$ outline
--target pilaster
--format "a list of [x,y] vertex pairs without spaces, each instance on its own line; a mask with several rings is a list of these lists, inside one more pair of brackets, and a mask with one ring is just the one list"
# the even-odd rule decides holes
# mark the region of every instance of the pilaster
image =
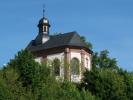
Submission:
[[82,74],[85,70],[85,52],[82,48],[81,53],[81,72]]
[[70,49],[69,48],[65,48],[65,55],[64,68],[64,78],[68,80],[70,80]]

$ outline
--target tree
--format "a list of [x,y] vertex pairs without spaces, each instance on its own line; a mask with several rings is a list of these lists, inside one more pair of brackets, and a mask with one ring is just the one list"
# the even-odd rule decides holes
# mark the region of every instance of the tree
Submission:
[[91,43],[89,42],[87,42],[86,38],[83,36],[80,37],[83,42],[85,43],[87,48],[92,49],[93,47]]
[[95,69],[95,70],[88,72],[90,71],[85,72],[84,77],[82,84],[81,83],[82,88],[86,88],[85,89],[90,91],[93,95],[95,95],[102,100],[127,100],[127,97],[125,91],[125,86],[126,86],[124,82],[124,78],[121,76],[115,71],[113,71],[109,69]]
[[30,89],[34,91],[37,86],[39,84],[39,80],[40,76],[39,78],[40,71],[39,73],[40,69],[40,65],[36,62],[35,63],[34,58],[33,56],[30,52],[26,50],[23,50],[19,52],[18,53],[13,60],[12,59],[8,65],[9,66],[15,69],[17,70],[15,71],[17,71],[19,75],[18,80],[20,80],[22,82],[23,86],[27,88],[28,89]]
[[4,79],[0,76],[0,100],[7,100],[12,99],[12,95],[11,95],[9,90],[8,89],[8,88]]
[[73,83],[66,81],[58,80],[58,82],[54,76],[50,74],[50,68],[47,64],[43,63],[44,64],[39,64],[36,62],[35,61],[33,56],[29,51],[23,50],[19,52],[18,53],[13,60],[10,61],[7,66],[0,70],[0,99],[5,100],[9,100],[7,99],[14,100],[56,100],[81,100],[85,99],[94,100],[94,96],[92,96],[90,92],[83,90],[85,91],[79,91]]
[[[92,60],[92,69],[89,73],[89,71],[85,72],[84,76],[83,81],[81,84],[81,87],[78,88],[82,89],[80,88],[85,88],[85,89],[90,91],[92,94],[97,96],[98,98],[112,100],[112,99],[119,100],[132,100],[133,98],[133,73],[128,72],[124,70],[117,65],[117,62],[115,58],[110,58],[109,56],[109,52],[106,50],[104,50],[98,53],[98,52],[93,53]],[[82,40],[89,46],[85,38],[83,36]]]
[[118,70],[118,67],[117,62],[115,58],[110,58],[109,55],[109,51],[105,50],[104,50],[99,53],[97,53],[97,52],[93,54],[92,61],[92,68],[97,68],[95,67],[100,68],[105,68],[109,69]]
[[[6,98],[7,99],[5,99],[2,97],[4,99],[0,99],[0,100],[30,100],[27,98],[32,96],[28,94],[28,93],[22,85],[22,82],[18,80],[19,75],[18,74],[15,69],[9,66],[4,66],[4,67],[1,71],[1,75],[0,79],[4,80],[2,81],[1,81],[4,85],[3,84],[4,88],[2,89],[2,93],[3,93]],[[5,89],[5,92],[3,92],[4,91]]]
[[125,92],[128,99],[131,100],[133,99],[133,73],[132,72],[128,72],[122,69],[119,69],[118,74],[124,77],[124,82],[126,86],[125,88]]
[[75,85],[70,82],[66,81],[61,82],[61,83],[54,80],[49,84],[49,83],[44,86],[42,90],[42,94],[39,99],[40,100],[44,100],[44,98],[47,100],[95,100],[95,97],[91,95],[91,93],[87,91],[79,91],[76,87]]

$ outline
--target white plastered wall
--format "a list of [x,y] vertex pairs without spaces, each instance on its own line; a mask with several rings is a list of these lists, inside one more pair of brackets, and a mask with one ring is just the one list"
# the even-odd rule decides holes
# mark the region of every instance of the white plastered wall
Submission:
[[42,43],[44,43],[48,41],[49,39],[49,37],[47,37],[43,36],[42,39]]
[[[84,51],[85,53],[85,55],[83,59],[84,59],[84,64],[86,69],[87,68],[89,70],[91,70],[91,55],[88,53]],[[81,52],[71,51],[70,56],[71,54],[70,59],[77,58],[79,61],[81,65]],[[75,82],[80,82],[81,78],[82,78],[81,74],[79,75],[71,75],[71,80]],[[88,63],[87,60],[86,59],[88,59]]]
[[[61,62],[60,75],[59,79],[60,78],[64,79],[64,59],[65,55],[64,57],[64,52],[60,53],[58,53],[46,56],[48,57],[46,58],[50,61],[52,61],[56,58],[58,58]],[[84,58],[84,62],[85,68],[88,68],[86,69],[91,70],[91,54],[90,54],[86,52]],[[81,65],[81,52],[77,51],[79,52],[75,51],[71,51],[70,54],[70,60],[74,58],[77,58],[79,61]],[[76,82],[80,82],[82,77],[81,74],[79,75],[71,75],[71,81]],[[42,62],[43,58],[44,57],[38,57],[34,60],[40,63]],[[88,67],[87,64],[87,60],[85,59],[88,59]]]
[[35,61],[41,64],[43,57],[37,57],[36,56]]

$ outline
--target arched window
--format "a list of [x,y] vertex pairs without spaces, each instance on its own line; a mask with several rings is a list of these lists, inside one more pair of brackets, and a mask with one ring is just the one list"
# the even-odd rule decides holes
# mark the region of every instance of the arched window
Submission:
[[60,60],[57,58],[56,57],[53,61],[54,72],[55,76],[60,76]]
[[71,74],[74,75],[79,75],[80,70],[79,69],[79,60],[77,58],[73,58],[71,61]]

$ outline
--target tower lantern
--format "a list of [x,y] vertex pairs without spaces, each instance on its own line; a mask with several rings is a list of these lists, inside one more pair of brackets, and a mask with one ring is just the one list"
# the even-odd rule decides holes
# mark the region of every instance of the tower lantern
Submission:
[[38,27],[39,30],[38,35],[37,43],[41,43],[42,44],[49,40],[50,36],[49,38],[49,30],[50,26],[49,21],[44,15],[45,11],[43,7],[43,17],[39,20]]
[[42,16],[44,17],[40,19],[38,26],[39,30],[39,34],[42,34],[49,35],[49,30],[50,26],[49,21],[46,17]]

